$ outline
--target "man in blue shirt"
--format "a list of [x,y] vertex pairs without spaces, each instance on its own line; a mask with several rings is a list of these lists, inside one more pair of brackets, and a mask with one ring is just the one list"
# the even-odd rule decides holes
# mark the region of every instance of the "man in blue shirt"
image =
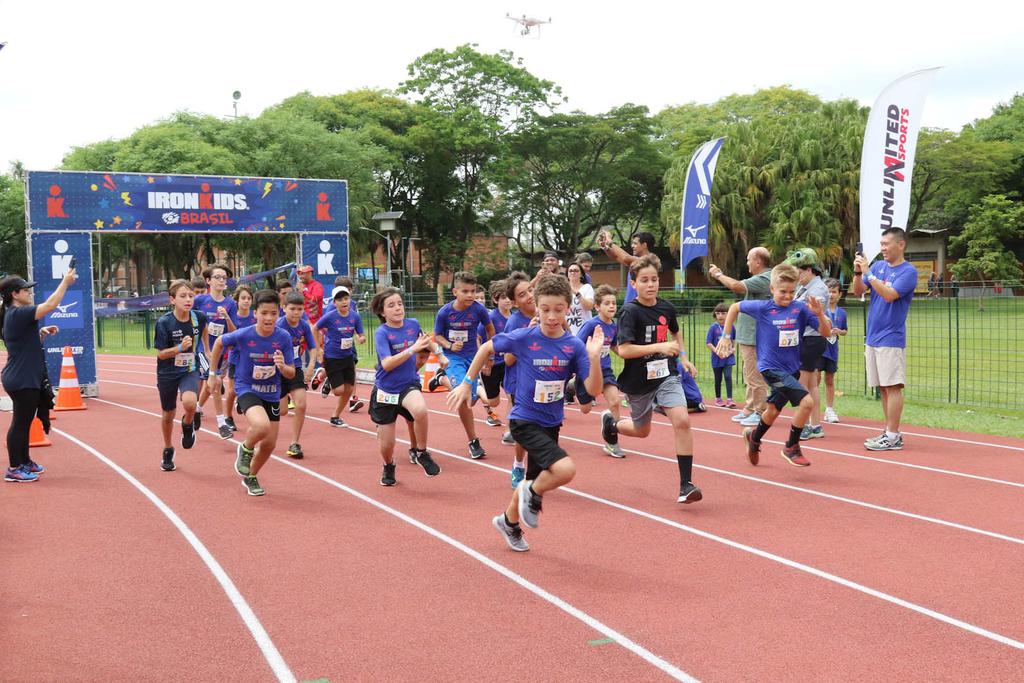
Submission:
[[866,449],[874,451],[903,449],[903,439],[899,431],[904,401],[903,392],[906,376],[906,321],[918,277],[916,268],[904,259],[907,235],[903,229],[894,227],[886,230],[881,234],[880,251],[883,259],[869,266],[866,258],[858,253],[854,261],[853,293],[857,296],[870,291],[865,355],[868,385],[879,388],[886,425],[883,434],[864,442]]

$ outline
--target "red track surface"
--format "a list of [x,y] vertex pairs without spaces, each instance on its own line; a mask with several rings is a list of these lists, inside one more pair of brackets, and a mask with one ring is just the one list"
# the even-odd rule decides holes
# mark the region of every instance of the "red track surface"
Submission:
[[[828,438],[805,444],[812,468],[793,469],[767,444],[759,468],[747,464],[729,410],[693,416],[701,504],[676,505],[678,479],[669,426],[658,425],[648,440],[622,439],[631,455],[621,462],[601,454],[598,416],[570,411],[561,435],[580,472],[570,488],[547,497],[541,528],[527,533],[532,551],[512,554],[489,524],[510,498],[507,470],[513,449],[500,444],[500,430],[478,426],[488,459],[468,461],[461,424],[444,407],[443,396],[430,396],[430,446],[444,472],[430,480],[397,449],[398,487],[379,487],[380,461],[366,412],[345,417],[355,428],[341,431],[326,424],[332,402],[310,394],[302,462],[273,459],[259,476],[269,495],[248,498],[232,468],[234,445],[204,431],[193,451],[177,450],[177,472],[160,472],[159,408],[151,358],[100,357],[101,400],[89,400],[86,412],[63,413],[53,427],[96,450],[147,487],[195,534],[256,616],[250,628],[193,546],[154,503],[94,454],[57,432],[50,447],[32,452],[49,469],[39,483],[0,487],[4,538],[0,635],[8,645],[0,678],[6,680],[268,680],[281,679],[504,680],[524,675],[537,680],[657,680],[685,674],[703,680],[782,679],[1020,680],[1024,672],[1024,574],[1024,441],[909,427],[903,452],[869,454],[860,443],[878,427],[861,422],[826,427]],[[291,418],[283,419],[280,451],[290,442]],[[269,637],[261,650],[255,635],[262,627]],[[784,420],[768,436],[785,438]],[[554,597],[542,600],[527,582]]]

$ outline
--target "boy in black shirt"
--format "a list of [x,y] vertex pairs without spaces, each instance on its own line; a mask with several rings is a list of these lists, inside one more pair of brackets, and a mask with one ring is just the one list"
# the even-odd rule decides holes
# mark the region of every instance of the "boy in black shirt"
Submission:
[[692,484],[693,441],[689,423],[686,397],[677,376],[676,357],[682,355],[682,365],[685,371],[695,375],[696,369],[686,358],[674,307],[668,302],[658,297],[660,261],[655,254],[647,254],[630,263],[630,275],[637,293],[636,298],[623,306],[618,329],[618,355],[626,361],[618,380],[619,387],[628,397],[632,417],[616,420],[608,410],[602,414],[602,433],[606,443],[617,444],[619,434],[643,438],[650,434],[652,414],[656,409],[670,419],[674,431],[677,459],[680,475],[680,489],[677,502],[688,504],[702,500],[702,491]]

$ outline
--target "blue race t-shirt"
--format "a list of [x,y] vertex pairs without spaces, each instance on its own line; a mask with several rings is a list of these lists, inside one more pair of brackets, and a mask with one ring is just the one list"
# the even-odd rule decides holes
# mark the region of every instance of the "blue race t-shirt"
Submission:
[[40,389],[47,371],[44,351],[39,336],[39,322],[35,317],[37,309],[36,305],[9,307],[3,319],[3,331],[4,343],[8,354],[6,363],[2,371],[2,385],[9,392],[25,389]]
[[[825,310],[832,324],[833,329],[847,329],[847,313],[843,308],[837,307],[835,311]],[[834,336],[829,338],[823,357],[838,362],[839,354],[839,343],[838,336]],[[835,340],[833,344],[832,339]]]
[[[507,320],[504,331],[508,332],[529,327],[532,319],[516,309]],[[518,362],[508,367],[504,376],[503,385],[507,394],[511,396],[515,396],[516,380],[516,370]]]
[[[709,328],[706,337],[706,344],[717,345],[722,336],[724,329],[718,322],[713,322]],[[711,368],[717,368],[729,366],[736,364],[735,353],[731,354],[728,358],[720,358],[713,350],[711,353]],[[736,330],[734,325],[730,337],[735,343],[736,335]]]
[[565,383],[573,374],[586,378],[590,371],[590,363],[584,344],[580,339],[568,332],[557,338],[546,337],[538,326],[513,331],[498,335],[493,339],[496,352],[515,354],[517,361],[515,404],[509,416],[509,420],[525,420],[547,428],[561,425],[564,419],[564,393]]
[[918,278],[917,269],[908,261],[894,267],[882,260],[873,264],[869,270],[872,274],[897,291],[899,297],[891,303],[887,302],[869,285],[870,295],[867,324],[866,345],[876,347],[889,347],[906,348],[906,321]]
[[196,355],[201,346],[202,331],[207,327],[207,317],[202,311],[190,311],[187,321],[181,323],[171,310],[160,317],[154,327],[154,347],[159,351],[178,346],[185,337],[191,337],[193,345],[188,351],[182,352],[173,357],[157,360],[157,379],[174,379],[188,374],[198,368]]
[[398,394],[410,385],[419,384],[419,376],[417,372],[415,354],[410,354],[409,358],[396,368],[390,371],[384,371],[380,361],[384,358],[399,354],[414,344],[422,333],[420,323],[414,318],[406,318],[401,327],[393,327],[385,323],[380,325],[375,332],[375,343],[378,360],[376,367],[375,386],[386,393]]
[[340,314],[336,308],[332,308],[317,321],[316,328],[324,331],[324,357],[332,359],[348,358],[355,354],[355,334],[364,334],[363,322],[359,314],[350,306],[349,313],[345,315]]
[[477,329],[480,324],[485,326],[490,322],[489,313],[486,308],[477,301],[473,301],[463,312],[455,309],[454,302],[447,303],[438,311],[435,321],[434,334],[443,336],[451,343],[458,341],[464,342],[460,351],[446,350],[446,354],[472,361],[478,348],[477,339]]
[[631,301],[636,298],[637,294],[630,276],[627,272],[627,285],[624,299],[624,303],[627,303]]
[[247,393],[253,393],[265,401],[276,402],[280,400],[281,392],[281,375],[274,362],[273,355],[275,351],[282,351],[285,364],[294,364],[294,357],[291,336],[282,329],[275,327],[271,335],[265,337],[259,334],[256,325],[222,335],[222,344],[227,347],[238,347],[238,357],[235,373],[235,392],[240,397]]
[[297,326],[293,327],[288,323],[286,317],[280,317],[275,327],[283,330],[288,333],[291,340],[294,359],[293,365],[296,367],[301,367],[301,360],[304,350],[312,350],[317,347],[314,334],[308,320],[300,319]]
[[[210,349],[206,349],[207,353],[211,350],[217,338],[227,332],[227,319],[237,313],[237,303],[231,298],[226,296],[220,301],[215,300],[211,294],[203,294],[194,298],[193,310],[201,311],[207,316],[207,328],[210,344]],[[216,310],[223,305],[229,317],[220,316]]]
[[[489,315],[490,320],[494,328],[496,334],[503,332],[509,319],[502,315],[499,308],[490,310]],[[482,324],[477,327],[478,340],[487,340],[485,325]],[[495,353],[493,359],[492,366],[504,365],[504,358],[501,354]]]
[[[254,325],[256,321],[254,309],[250,309],[249,315],[241,315],[237,310],[232,316],[236,329],[240,329]],[[229,365],[233,365],[237,364],[238,352],[237,348],[232,347],[228,355],[228,361]]]
[[596,316],[583,323],[583,324],[576,336],[585,344],[593,335],[593,330],[600,325],[604,334],[604,343],[601,354],[601,366],[603,370],[611,370],[611,359],[610,355],[612,346],[616,344],[618,326],[614,321],[611,323],[606,323],[601,320],[599,316]]
[[794,300],[789,306],[782,308],[772,300],[746,300],[740,302],[740,311],[751,316],[757,322],[757,367],[760,372],[768,370],[789,374],[796,374],[800,368],[800,351],[801,333],[808,326],[818,329],[818,318],[804,302]]

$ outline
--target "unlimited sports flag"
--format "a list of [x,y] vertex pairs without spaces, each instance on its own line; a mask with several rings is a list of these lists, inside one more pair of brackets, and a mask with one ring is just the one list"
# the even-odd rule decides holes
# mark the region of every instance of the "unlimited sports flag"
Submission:
[[724,138],[718,138],[704,143],[698,148],[691,159],[684,186],[684,195],[681,214],[680,257],[680,269],[685,278],[685,269],[688,263],[694,259],[708,255],[708,229],[713,176],[719,154]]
[[870,262],[879,252],[881,232],[891,227],[906,227],[910,207],[912,174],[925,97],[938,67],[907,74],[893,82],[883,90],[871,110],[865,133],[861,164],[860,189],[860,238],[864,254]]

